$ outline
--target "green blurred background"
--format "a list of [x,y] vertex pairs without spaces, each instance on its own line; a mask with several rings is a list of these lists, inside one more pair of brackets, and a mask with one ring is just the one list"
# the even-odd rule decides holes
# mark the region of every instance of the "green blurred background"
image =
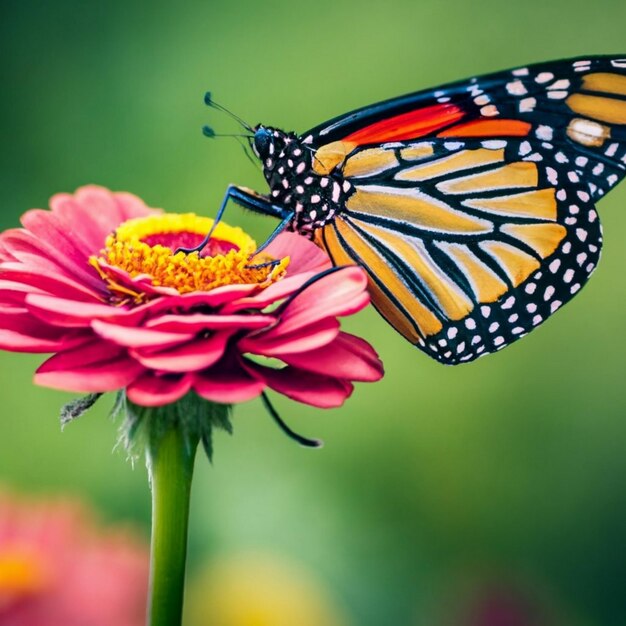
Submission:
[[[409,345],[370,310],[344,323],[346,329],[366,336],[382,354],[387,374],[380,384],[359,386],[344,408],[324,413],[277,397],[276,405],[294,428],[327,441],[323,451],[303,450],[281,436],[257,401],[236,407],[235,436],[217,435],[214,465],[198,459],[190,534],[190,567],[193,574],[213,559],[260,550],[297,564],[324,587],[347,623],[358,626],[487,624],[486,618],[471,618],[474,605],[505,597],[528,619],[504,624],[626,625],[626,407],[624,351],[626,184],[599,203],[605,231],[604,257],[596,274],[578,298],[529,337],[498,354],[453,369],[440,366]],[[223,133],[236,129],[229,119],[202,106],[205,89],[247,120],[302,131],[342,112],[375,101],[455,79],[537,61],[596,53],[626,53],[626,4],[623,0],[494,2],[415,0],[386,3],[255,1],[166,3],[5,0],[0,9],[0,132],[1,228],[14,226],[24,209],[46,206],[49,195],[91,182],[136,193],[153,206],[213,215],[229,181],[264,190],[264,181],[233,139],[206,140],[199,130],[207,122]],[[122,452],[113,452],[117,427],[107,419],[108,401],[61,433],[57,409],[70,396],[31,386],[31,374],[41,358],[1,353],[0,482],[34,492],[70,491],[93,503],[107,520],[131,520],[149,529],[149,496],[143,464],[132,468]],[[231,207],[228,218],[262,238],[274,224]]]

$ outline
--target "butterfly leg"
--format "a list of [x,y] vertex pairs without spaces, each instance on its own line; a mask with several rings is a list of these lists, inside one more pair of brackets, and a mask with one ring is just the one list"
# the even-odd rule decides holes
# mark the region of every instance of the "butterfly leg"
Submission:
[[[199,245],[193,248],[178,248],[174,253],[183,252],[187,254],[194,252],[200,252],[207,245],[211,238],[215,229],[222,218],[229,201],[231,200],[240,206],[251,210],[255,212],[276,217],[282,220],[279,229],[283,228],[293,215],[292,212],[285,208],[271,203],[266,197],[241,187],[234,185],[229,185],[227,189],[210,231]],[[280,232],[277,228],[270,236],[269,240],[262,244],[261,250]]]

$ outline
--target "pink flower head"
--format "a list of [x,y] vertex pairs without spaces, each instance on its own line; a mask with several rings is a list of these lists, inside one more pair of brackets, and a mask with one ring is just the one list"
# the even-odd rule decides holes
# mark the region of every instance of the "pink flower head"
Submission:
[[253,399],[268,387],[297,401],[320,407],[338,407],[351,393],[354,381],[376,381],[382,376],[382,366],[372,347],[362,339],[341,331],[337,317],[356,313],[369,303],[364,272],[356,266],[332,268],[328,257],[312,243],[295,234],[281,233],[252,264],[249,258],[257,246],[242,230],[219,223],[208,246],[200,253],[175,252],[178,248],[199,245],[214,223],[209,218],[165,213],[148,207],[135,196],[88,185],[72,195],[62,194],[52,197],[49,210],[29,210],[22,218],[23,227],[0,234],[0,348],[16,351],[54,353],[35,373],[36,383],[73,392],[104,392],[125,388],[129,399],[140,406],[157,406],[174,402],[192,390],[206,400],[227,404]]
[[0,491],[0,624],[8,626],[40,626],[44,625],[83,626],[140,626],[144,623],[149,561],[147,546],[127,531],[105,530],[98,527],[85,507],[74,501],[21,501]]

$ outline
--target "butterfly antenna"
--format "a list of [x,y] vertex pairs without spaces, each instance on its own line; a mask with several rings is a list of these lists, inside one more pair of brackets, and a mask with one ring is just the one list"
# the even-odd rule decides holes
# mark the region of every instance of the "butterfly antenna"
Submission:
[[240,117],[235,114],[231,111],[213,100],[211,92],[206,92],[204,97],[204,101],[206,105],[212,108],[219,110],[228,115],[237,122],[244,128],[248,131],[254,134],[254,128],[246,122]]
[[279,427],[287,436],[303,446],[313,448],[319,448],[323,446],[323,442],[320,440],[307,438],[296,433],[288,427],[286,423],[282,420],[268,398],[266,393],[264,391],[261,395],[263,403],[272,417]]
[[205,125],[202,130],[203,134],[208,138],[227,137],[233,137],[238,139],[241,138],[249,138],[249,135],[245,134],[216,133],[211,126]]
[[259,159],[254,159],[252,155],[250,153],[247,145],[239,138],[238,137],[238,142],[241,146],[246,156],[260,172],[262,169],[258,160]]

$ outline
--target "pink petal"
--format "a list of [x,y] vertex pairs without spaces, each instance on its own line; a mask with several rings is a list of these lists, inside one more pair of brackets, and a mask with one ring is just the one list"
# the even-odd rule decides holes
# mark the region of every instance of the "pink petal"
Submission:
[[238,311],[242,309],[262,309],[268,306],[286,298],[291,295],[303,286],[307,280],[314,278],[318,273],[313,271],[298,274],[291,276],[290,275],[264,289],[260,290],[257,294],[236,300],[224,306],[222,310],[225,313],[230,313]]
[[125,326],[100,320],[93,320],[90,325],[99,336],[112,342],[118,345],[133,348],[145,348],[150,347],[162,349],[186,342],[194,338],[195,333],[167,332],[161,331],[138,326]]
[[52,327],[35,318],[25,309],[10,309],[4,306],[0,311],[0,348],[18,352],[32,352],[37,353],[53,352],[70,348],[89,340],[89,335]]
[[198,373],[194,376],[193,388],[198,395],[209,401],[227,404],[243,402],[258,397],[266,386],[263,380],[253,377],[244,370],[239,363],[233,362],[227,365],[223,359],[209,370]]
[[383,375],[383,366],[373,348],[365,340],[341,331],[335,340],[322,348],[304,352],[294,352],[290,354],[276,354],[275,356],[281,359],[286,363],[301,369],[322,374],[330,374],[336,377],[350,380],[371,382],[379,380]]
[[322,408],[331,408],[340,406],[351,395],[353,388],[352,384],[345,380],[319,374],[308,372],[291,367],[278,370],[247,362],[245,367],[252,373],[265,381],[270,388],[296,401]]
[[207,338],[199,338],[177,347],[159,352],[148,352],[136,349],[132,353],[135,358],[147,368],[167,372],[189,372],[202,370],[216,363],[222,356],[231,335],[231,332],[219,332]]
[[316,349],[328,344],[336,338],[339,332],[340,324],[335,318],[321,320],[305,328],[299,328],[283,334],[278,326],[267,331],[244,337],[238,343],[238,347],[241,352],[247,352],[267,356],[272,356]]
[[197,313],[186,315],[165,315],[146,322],[147,327],[164,331],[185,332],[197,332],[209,329],[255,329],[264,328],[276,322],[276,319],[269,315],[209,315]]
[[86,345],[53,356],[40,366],[35,375],[35,382],[41,385],[73,392],[105,392],[124,388],[139,376],[144,369],[138,362],[131,358],[123,350],[99,340]]
[[120,317],[129,317],[136,314],[131,311],[121,308],[117,308],[106,304],[81,302],[53,296],[37,294],[28,294],[25,299],[25,306],[36,316],[50,324],[67,327],[89,327],[94,318],[109,319]]
[[146,372],[128,386],[126,392],[129,399],[136,404],[142,406],[160,406],[172,403],[178,400],[188,393],[192,385],[192,377],[185,375],[180,376],[166,375],[158,375],[153,372]]
[[284,231],[277,236],[264,252],[274,258],[278,259],[290,256],[290,262],[286,272],[291,276],[298,273],[314,271],[317,273],[322,271],[331,267],[331,262],[327,254],[310,241],[298,234]]
[[28,270],[33,265],[40,267],[46,267],[50,271],[67,278],[83,286],[83,290],[90,288],[100,292],[106,292],[106,287],[94,268],[89,265],[86,257],[75,260],[60,255],[58,250],[48,242],[40,239],[25,229],[11,229],[0,234],[0,240],[3,246],[14,259],[26,265]]
[[244,285],[230,285],[219,287],[207,292],[194,292],[183,294],[177,294],[160,298],[144,305],[144,310],[148,310],[153,314],[159,313],[163,311],[169,312],[175,309],[184,311],[193,308],[200,307],[215,308],[219,307],[223,304],[242,297],[259,290],[257,285],[246,284]]
[[4,262],[0,264],[0,276],[3,280],[7,280],[33,286],[33,291],[44,291],[60,297],[83,301],[101,301],[100,296],[97,292],[70,278],[61,273],[57,272],[54,266],[46,265],[43,259],[39,262],[26,264],[19,262]]

